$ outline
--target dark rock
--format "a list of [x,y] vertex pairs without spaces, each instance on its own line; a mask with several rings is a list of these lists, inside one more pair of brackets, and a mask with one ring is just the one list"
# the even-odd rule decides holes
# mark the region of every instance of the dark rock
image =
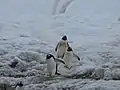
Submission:
[[18,63],[18,61],[14,61],[9,65],[11,68],[15,68]]

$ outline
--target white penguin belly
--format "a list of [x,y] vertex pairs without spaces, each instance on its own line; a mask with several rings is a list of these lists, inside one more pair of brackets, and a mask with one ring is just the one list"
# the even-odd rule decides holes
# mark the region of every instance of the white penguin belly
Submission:
[[73,58],[73,54],[71,53],[66,52],[63,59],[65,63],[66,66],[70,68],[72,65]]
[[52,73],[55,68],[55,64],[56,65],[53,59],[49,59],[51,60],[47,60],[47,69],[49,73]]
[[66,47],[62,47],[58,49],[57,53],[57,57],[63,57],[65,53],[66,49]]

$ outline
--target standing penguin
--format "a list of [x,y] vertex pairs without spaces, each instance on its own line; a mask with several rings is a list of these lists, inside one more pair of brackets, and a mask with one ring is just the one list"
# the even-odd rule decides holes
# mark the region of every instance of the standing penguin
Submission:
[[15,88],[17,88],[14,90],[24,90],[23,83],[21,82],[19,82],[17,83]]
[[59,58],[63,58],[65,53],[65,52],[69,46],[67,39],[67,36],[63,36],[62,38],[58,43],[55,49],[55,50],[57,53],[56,57]]
[[[63,59],[65,52],[69,46],[67,39],[67,36],[63,36],[62,38],[58,43],[55,49],[55,50],[57,53],[56,52],[56,57],[59,58]],[[55,74],[61,74],[57,72],[58,67],[58,63],[56,63],[56,70]]]
[[72,66],[73,57],[77,58],[80,62],[80,60],[79,56],[77,56],[73,51],[71,47],[67,47],[69,48],[67,49],[63,58],[63,59],[65,63],[65,67],[69,68],[70,70]]
[[[60,62],[64,64],[66,63],[58,58],[56,58],[51,54],[47,54],[46,59],[47,65],[47,69],[50,76],[51,76],[54,70],[56,71],[57,72],[57,68],[55,68],[57,62]],[[56,70],[55,70],[55,69],[56,69]]]

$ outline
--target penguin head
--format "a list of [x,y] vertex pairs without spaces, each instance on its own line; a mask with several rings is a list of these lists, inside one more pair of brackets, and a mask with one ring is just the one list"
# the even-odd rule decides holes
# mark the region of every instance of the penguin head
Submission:
[[23,83],[22,82],[18,82],[16,85],[16,88],[18,86],[19,87],[23,87]]
[[51,54],[47,54],[46,57],[46,59],[51,59],[51,58],[55,59],[55,57]]
[[63,41],[67,40],[67,36],[65,34],[62,38],[62,40],[65,40]]
[[71,47],[69,47],[68,46],[67,51],[73,51]]

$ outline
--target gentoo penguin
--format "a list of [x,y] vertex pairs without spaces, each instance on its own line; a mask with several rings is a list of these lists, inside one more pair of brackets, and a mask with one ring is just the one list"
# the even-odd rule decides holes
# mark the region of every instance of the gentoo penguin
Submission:
[[63,59],[65,63],[65,68],[66,66],[69,70],[72,66],[73,57],[77,58],[80,62],[80,59],[73,51],[71,47],[67,47],[69,48],[67,49],[63,58]]
[[63,36],[61,40],[60,40],[56,46],[55,50],[57,53],[56,57],[59,58],[63,58],[65,53],[65,52],[69,46],[67,39],[67,36]]
[[46,59],[47,65],[47,69],[50,76],[51,76],[55,69],[55,72],[57,72],[57,68],[54,67],[56,67],[56,63],[59,62],[63,63],[64,64],[66,63],[62,60],[58,58],[56,58],[51,54],[47,54]]
[[[56,52],[56,57],[59,58],[63,59],[65,52],[69,46],[67,39],[67,37],[68,36],[64,35],[61,40],[60,40],[56,46],[55,50],[57,53]],[[56,68],[58,68],[58,64],[60,63],[56,63]],[[60,74],[57,72],[55,72],[55,74]]]
[[17,88],[14,90],[24,90],[23,83],[21,82],[19,82],[17,83],[15,88]]

